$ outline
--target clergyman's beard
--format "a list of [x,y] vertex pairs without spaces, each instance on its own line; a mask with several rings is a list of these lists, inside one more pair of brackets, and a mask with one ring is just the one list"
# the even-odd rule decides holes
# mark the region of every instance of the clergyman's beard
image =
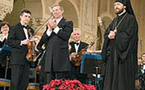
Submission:
[[121,13],[125,10],[123,9],[119,9],[114,11],[116,12],[114,13],[119,14]]

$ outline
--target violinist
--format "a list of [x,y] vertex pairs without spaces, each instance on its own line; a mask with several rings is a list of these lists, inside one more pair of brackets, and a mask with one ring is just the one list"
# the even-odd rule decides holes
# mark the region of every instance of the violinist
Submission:
[[[11,28],[9,32],[8,39],[7,41],[8,45],[12,47],[11,56],[12,56],[11,65],[11,83],[10,90],[27,90],[27,88],[29,81],[29,75],[30,63],[26,58],[26,56],[28,52],[28,43],[31,43],[29,42],[33,40],[30,39],[30,33],[33,34],[34,32],[34,30],[29,26],[28,25],[29,22],[31,17],[31,12],[29,10],[25,9],[20,12],[20,22],[13,26]],[[31,32],[29,33],[28,34],[28,29]]]
[[[1,50],[0,55],[0,70],[1,74],[0,72],[0,78],[4,78],[5,74],[5,69],[8,56],[9,58],[11,53],[9,52],[11,51],[6,50],[2,50],[3,46],[8,44],[6,42],[7,38],[9,29],[10,26],[8,22],[2,22],[0,25],[0,33],[1,31],[0,38],[0,52]],[[9,77],[8,77],[9,79],[11,78]],[[8,74],[10,74],[9,72]]]
[[80,66],[78,66],[74,65],[74,60],[73,62],[72,57],[75,58],[76,56],[80,51],[88,46],[88,44],[84,42],[80,41],[81,34],[81,30],[78,28],[74,28],[72,35],[72,39],[73,37],[74,41],[70,42],[71,50],[70,51],[71,69],[73,74],[71,74],[72,76],[71,75],[72,79],[76,79],[82,82],[82,83],[86,83],[87,75],[83,74],[80,74]]

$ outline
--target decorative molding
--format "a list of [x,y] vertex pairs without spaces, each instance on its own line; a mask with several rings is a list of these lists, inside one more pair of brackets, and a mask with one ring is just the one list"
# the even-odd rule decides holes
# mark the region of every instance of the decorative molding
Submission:
[[9,5],[2,3],[0,3],[0,20],[3,20],[7,14],[12,12],[13,6],[14,5]]
[[[32,18],[30,22],[30,26],[35,30],[33,31],[37,31],[39,28],[40,30],[39,29],[38,34],[42,34],[45,30],[47,22],[46,24],[45,21],[46,23],[46,19],[44,18],[38,17],[40,18]],[[40,28],[40,27],[41,27],[42,28]]]

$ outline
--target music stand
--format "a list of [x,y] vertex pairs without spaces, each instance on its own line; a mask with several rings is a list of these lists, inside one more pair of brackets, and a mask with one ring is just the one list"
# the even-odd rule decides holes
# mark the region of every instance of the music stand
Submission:
[[102,79],[100,76],[100,75],[102,72],[101,71],[103,63],[102,62],[102,56],[99,54],[83,54],[82,56],[82,60],[81,64],[80,73],[82,73],[86,74],[91,75],[95,74],[95,86],[98,87],[99,90],[100,90],[100,86],[99,83],[100,79],[99,81],[100,77]]
[[80,69],[80,73],[91,74],[96,74],[96,67],[101,67],[102,65],[102,56],[99,54],[83,54],[82,56],[81,67]]
[[5,45],[1,48],[0,53],[1,55],[2,51],[7,50],[7,51],[11,51],[11,47],[7,46],[9,45]]
[[[6,65],[5,74],[4,78],[7,79],[7,75],[8,67],[10,59],[9,55],[8,54],[6,57]],[[1,55],[3,51],[11,51],[11,47],[10,47],[7,45],[3,45],[3,46],[0,51],[0,53]],[[6,87],[4,87],[4,90],[6,90]]]

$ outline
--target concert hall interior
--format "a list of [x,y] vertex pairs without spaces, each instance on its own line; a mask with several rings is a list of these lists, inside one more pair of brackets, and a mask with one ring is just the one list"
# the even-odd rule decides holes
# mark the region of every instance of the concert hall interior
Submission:
[[[112,21],[116,16],[114,12],[114,1],[116,0],[0,0],[0,55],[0,90],[9,90],[11,79],[11,58],[12,60],[10,53],[12,48],[6,45],[8,44],[2,42],[6,39],[3,35],[1,23],[4,21],[8,22],[9,28],[10,30],[12,25],[14,25],[20,22],[20,11],[23,9],[27,9],[31,11],[31,18],[29,24],[29,26],[33,28],[35,36],[34,37],[37,42],[35,42],[36,46],[39,42],[39,41],[44,34],[43,33],[45,32],[48,20],[52,15],[53,11],[51,7],[58,4],[64,8],[63,18],[64,16],[69,22],[69,20],[73,22],[73,29],[80,28],[81,32],[79,39],[79,43],[84,42],[87,44],[79,51],[74,51],[78,54],[74,56],[81,55],[81,59],[80,61],[81,65],[77,66],[77,64],[75,67],[79,68],[79,73],[86,74],[87,76],[86,81],[83,81],[83,83],[90,84],[94,85],[97,88],[92,90],[103,90],[104,76],[104,72],[105,72],[101,55],[101,52],[103,48],[105,31]],[[138,65],[138,75],[136,78],[135,82],[135,86],[136,90],[144,90],[145,88],[145,34],[145,24],[144,26],[145,20],[145,12],[143,9],[145,4],[145,0],[130,0],[138,25],[138,44],[137,49],[138,55],[137,53]],[[39,57],[39,50],[36,48],[36,53],[39,58],[39,60],[34,61],[36,62],[31,62],[29,80],[28,90],[40,90],[39,86],[40,80],[40,69],[45,66],[45,62],[40,63],[41,60],[44,53]],[[75,40],[72,34],[68,42],[68,46],[70,50],[74,47],[70,45],[70,42],[76,41]],[[72,58],[73,57],[69,56],[70,62],[72,65]],[[78,75],[78,77],[86,77],[83,75]],[[92,46],[90,48],[90,46],[92,42],[94,42]],[[45,47],[45,45],[43,45],[43,50]],[[64,49],[65,49],[65,45],[64,47],[60,47]],[[84,48],[86,49],[82,52],[81,52]],[[3,54],[8,53],[7,56]],[[69,54],[71,54],[70,51]],[[122,0],[117,0],[120,1]],[[55,22],[57,21],[56,19]],[[62,40],[57,40],[60,41]],[[78,46],[73,46],[76,47]],[[7,50],[2,50],[5,49]],[[87,66],[87,71],[86,69]],[[87,73],[90,72],[92,73]],[[142,88],[144,89],[139,89]],[[113,90],[115,89],[110,89]]]

